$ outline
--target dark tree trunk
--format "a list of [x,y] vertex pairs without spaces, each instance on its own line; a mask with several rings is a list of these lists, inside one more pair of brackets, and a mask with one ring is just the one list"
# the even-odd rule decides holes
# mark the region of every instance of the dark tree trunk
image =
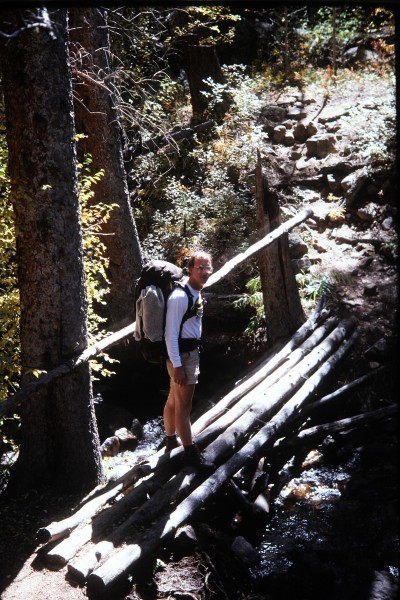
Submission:
[[[3,14],[2,30],[10,33],[19,32],[2,47],[3,79],[10,175],[16,222],[18,274],[21,305],[20,333],[24,382],[30,381],[34,370],[49,370],[87,347],[86,303],[77,184],[71,79],[68,67],[67,18],[65,9],[33,9],[25,11]],[[102,469],[92,395],[89,365],[85,364],[32,396],[22,411],[22,438],[19,458],[11,475],[10,488],[25,489],[44,481],[61,484],[70,491],[91,488],[102,480]],[[28,26],[37,21],[37,28]]]
[[130,204],[126,175],[123,162],[122,141],[122,130],[119,121],[112,70],[106,17],[103,9],[95,7],[76,8],[70,10],[71,21],[70,48],[73,65],[75,102],[74,107],[77,132],[87,136],[83,141],[84,152],[91,154],[93,161],[93,172],[104,169],[104,177],[94,185],[94,203],[117,204],[116,208],[111,212],[110,219],[103,225],[102,233],[106,234],[102,239],[106,246],[109,259],[110,296],[108,306],[108,312],[111,328],[115,331],[134,321],[135,314],[134,285],[142,266],[142,259],[138,236]]
[[[304,314],[301,305],[296,279],[290,263],[289,253],[288,234],[284,233],[271,245],[260,252],[258,258],[263,298],[267,327],[268,342],[275,343],[280,339],[285,339],[294,333],[304,320]],[[258,155],[256,175],[257,220],[260,233],[264,236],[274,230],[281,225],[281,220],[279,204],[277,197],[269,188],[266,176],[262,170],[261,159]]]
[[192,120],[194,123],[202,121],[208,118],[213,118],[218,121],[222,120],[232,102],[232,100],[228,93],[224,92],[221,99],[215,106],[211,107],[210,102],[201,92],[210,92],[210,87],[205,80],[210,78],[213,82],[221,84],[225,83],[224,76],[214,46],[185,44],[183,48],[184,66],[190,90],[193,115]]

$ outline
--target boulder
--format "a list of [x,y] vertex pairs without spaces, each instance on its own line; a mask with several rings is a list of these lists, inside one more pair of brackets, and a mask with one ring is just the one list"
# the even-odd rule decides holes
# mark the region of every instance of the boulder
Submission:
[[326,133],[324,134],[317,134],[309,138],[306,142],[307,152],[307,156],[312,157],[316,157],[321,159],[326,157],[330,154],[338,152],[335,145],[336,139],[333,134]]

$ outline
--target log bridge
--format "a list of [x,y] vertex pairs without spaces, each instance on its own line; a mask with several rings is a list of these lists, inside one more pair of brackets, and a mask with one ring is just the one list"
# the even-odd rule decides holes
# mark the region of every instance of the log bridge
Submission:
[[356,340],[356,322],[352,319],[338,320],[320,303],[308,319],[280,350],[267,357],[226,395],[215,402],[211,408],[193,423],[193,431],[197,442],[207,459],[215,463],[216,471],[206,478],[191,467],[181,468],[182,447],[167,453],[162,449],[130,468],[121,476],[91,493],[74,514],[62,521],[52,523],[37,532],[43,559],[54,568],[67,567],[68,577],[88,586],[91,591],[103,593],[128,574],[144,558],[150,555],[172,538],[179,528],[193,520],[201,507],[227,490],[233,491],[245,505],[255,512],[268,509],[253,500],[265,491],[268,481],[265,471],[247,495],[232,480],[243,469],[257,467],[264,457],[268,462],[286,461],[288,448],[293,453],[294,444],[314,443],[331,432],[353,428],[361,423],[390,417],[396,409],[391,407],[310,429],[303,428],[311,411],[341,397],[351,384],[321,399],[319,391]]

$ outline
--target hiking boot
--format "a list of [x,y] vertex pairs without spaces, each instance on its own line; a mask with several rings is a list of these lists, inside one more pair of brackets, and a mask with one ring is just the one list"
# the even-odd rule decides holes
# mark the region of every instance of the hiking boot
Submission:
[[174,435],[165,437],[165,441],[166,451],[168,452],[180,446],[180,445],[177,439],[177,437],[174,433]]
[[214,463],[205,460],[196,444],[193,444],[188,446],[184,446],[184,453],[182,458],[182,462],[184,466],[192,466],[197,469],[201,473],[209,475],[215,471],[216,467]]
[[161,450],[164,446],[166,452],[169,452],[174,449],[180,446],[180,445],[177,439],[177,437],[175,434],[171,436],[165,436],[163,440],[159,445],[156,450]]

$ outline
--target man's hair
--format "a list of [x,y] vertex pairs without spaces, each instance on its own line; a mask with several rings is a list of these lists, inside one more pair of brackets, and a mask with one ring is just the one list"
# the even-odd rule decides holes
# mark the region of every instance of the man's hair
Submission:
[[212,257],[209,253],[205,251],[200,250],[198,251],[193,252],[189,258],[188,264],[188,268],[190,268],[194,267],[196,257],[197,258],[201,258],[199,257],[210,259],[208,260],[212,261]]

